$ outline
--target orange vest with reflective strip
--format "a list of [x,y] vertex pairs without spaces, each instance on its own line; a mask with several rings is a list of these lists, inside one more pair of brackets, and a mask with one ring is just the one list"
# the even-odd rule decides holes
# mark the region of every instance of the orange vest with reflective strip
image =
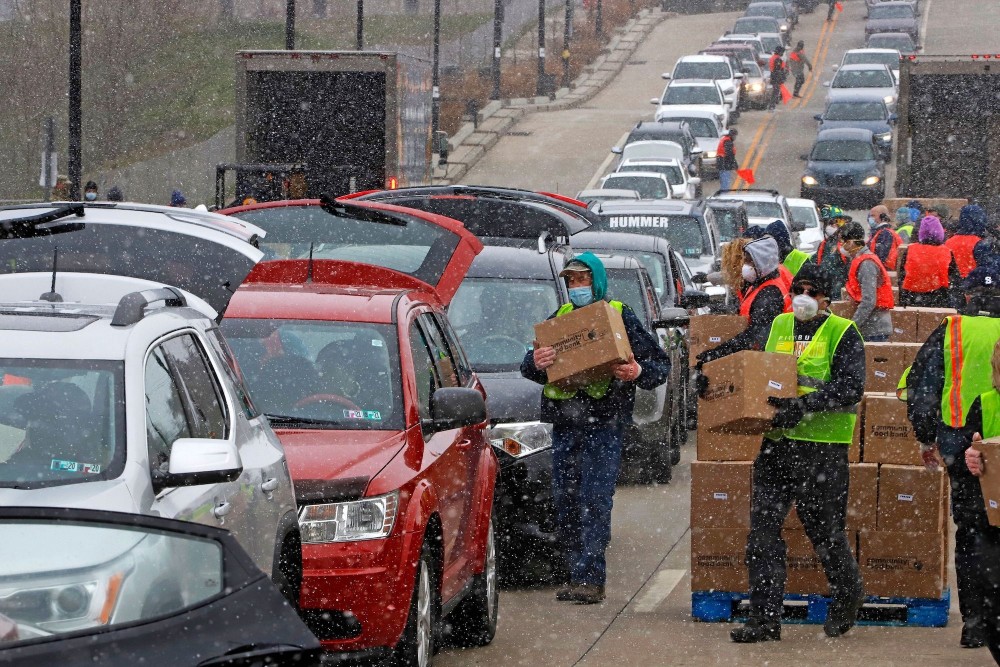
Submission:
[[790,302],[787,289],[780,276],[763,282],[748,293],[739,295],[740,305],[739,314],[749,321],[751,309],[754,301],[757,296],[762,289],[768,286],[773,286],[777,287],[783,296],[784,304],[784,312],[791,312]]
[[869,247],[873,253],[875,253],[877,240],[882,233],[888,233],[893,237],[891,248],[889,254],[883,263],[888,271],[895,271],[898,263],[898,248],[903,243],[901,238],[897,232],[889,228],[884,228],[875,232],[870,240]]
[[856,274],[862,262],[867,261],[873,261],[880,271],[880,283],[877,289],[876,300],[876,308],[890,310],[894,307],[894,300],[891,283],[887,272],[879,258],[873,254],[862,254],[854,258],[850,267],[846,287],[848,294],[853,301],[861,302],[861,286]]
[[801,58],[798,52],[796,51],[792,51],[789,56],[790,59],[797,61],[801,60]]
[[901,288],[913,293],[925,293],[949,287],[949,269],[952,258],[952,251],[946,246],[917,243],[909,245],[906,251],[906,258],[904,264],[904,277]]
[[973,254],[973,250],[976,244],[981,240],[980,237],[973,235],[956,235],[946,241],[945,245],[950,248],[955,258],[957,267],[962,278],[968,277],[969,272],[976,267],[976,262]]
[[786,293],[790,291],[793,280],[793,275],[790,270],[781,263],[778,268],[779,274],[779,279],[784,283],[784,290]]

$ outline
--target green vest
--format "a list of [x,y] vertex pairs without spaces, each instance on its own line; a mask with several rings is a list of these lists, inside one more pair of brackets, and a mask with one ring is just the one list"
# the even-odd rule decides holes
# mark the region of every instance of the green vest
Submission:
[[[855,326],[853,321],[830,314],[813,336],[812,340],[799,352],[796,363],[800,396],[816,391],[831,378],[831,367],[834,355],[841,339],[848,329]],[[829,411],[817,412],[807,412],[800,423],[791,429],[778,429],[766,434],[769,439],[785,438],[814,442],[851,444],[857,418],[855,405]],[[794,333],[794,313],[784,313],[775,318],[764,351],[786,354],[796,354],[796,343]]]
[[982,431],[981,435],[983,439],[995,438],[1000,435],[1000,393],[996,389],[993,389],[980,395],[981,406],[982,410]]
[[969,410],[976,397],[992,389],[992,367],[991,362],[995,345],[1000,338],[1000,318],[980,316],[948,316],[945,320],[946,325],[944,343],[944,384],[941,400],[941,419],[944,425],[954,428],[963,428]]
[[793,275],[797,274],[803,264],[809,259],[810,255],[797,249],[793,249],[784,259],[783,264]]
[[[592,383],[584,387],[583,390],[587,395],[594,399],[600,399],[604,398],[611,386],[612,378],[607,379]],[[546,384],[543,389],[543,395],[552,400],[564,400],[574,398],[577,394],[577,390],[565,390],[551,384]],[[560,317],[574,310],[574,305],[571,303],[565,303],[557,311],[555,316]],[[621,314],[623,308],[623,303],[619,301],[611,300],[610,305]]]
[[913,224],[907,224],[901,226],[896,229],[897,233],[901,235],[905,234],[908,239],[912,242],[913,240],[913,232],[914,228]]

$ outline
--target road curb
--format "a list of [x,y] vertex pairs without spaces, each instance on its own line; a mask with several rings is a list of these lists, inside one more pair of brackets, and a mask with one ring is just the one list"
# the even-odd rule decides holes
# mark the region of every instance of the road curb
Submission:
[[601,55],[584,67],[584,71],[567,87],[560,88],[551,97],[518,98],[492,101],[477,113],[477,123],[465,123],[449,141],[450,153],[448,166],[435,168],[433,183],[446,185],[460,180],[486,153],[500,138],[508,133],[525,114],[534,112],[572,109],[587,102],[603,89],[624,67],[649,33],[664,20],[678,16],[677,12],[665,12],[658,8],[643,10],[615,33]]

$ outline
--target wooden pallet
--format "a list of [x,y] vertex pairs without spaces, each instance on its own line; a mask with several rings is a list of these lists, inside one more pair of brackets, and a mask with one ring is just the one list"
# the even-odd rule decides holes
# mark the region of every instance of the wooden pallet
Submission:
[[[947,625],[950,605],[950,590],[946,590],[941,599],[869,596],[859,612],[857,625],[931,627],[943,627]],[[708,591],[697,591],[692,593],[692,616],[696,621],[717,622],[745,621],[749,614],[749,601],[747,593]],[[820,624],[825,622],[831,597],[816,594],[788,594],[784,598],[783,623]]]

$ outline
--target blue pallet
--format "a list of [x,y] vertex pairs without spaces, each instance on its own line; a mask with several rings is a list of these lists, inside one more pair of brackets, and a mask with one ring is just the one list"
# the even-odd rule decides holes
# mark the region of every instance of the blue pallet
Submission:
[[[928,627],[946,627],[948,620],[950,605],[950,590],[946,590],[940,599],[868,596],[859,613],[858,625]],[[707,591],[692,592],[692,615],[695,620],[709,622],[745,621],[749,610],[747,593]],[[784,597],[783,623],[820,624],[825,622],[831,597],[816,594],[789,594]]]

